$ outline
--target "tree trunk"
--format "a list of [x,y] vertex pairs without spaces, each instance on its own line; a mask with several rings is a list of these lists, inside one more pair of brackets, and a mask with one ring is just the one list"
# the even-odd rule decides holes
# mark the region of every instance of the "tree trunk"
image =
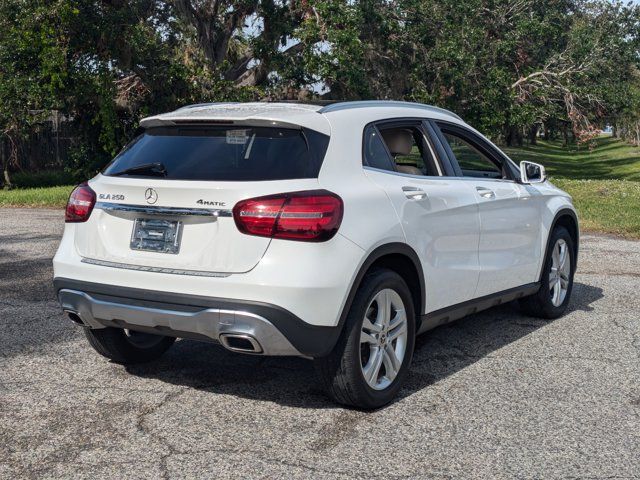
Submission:
[[523,139],[524,136],[521,128],[516,128],[514,132],[515,134],[515,138],[517,145],[517,146],[521,147],[523,146],[524,138]]
[[253,3],[239,4],[232,8],[225,2],[210,1],[195,3],[189,0],[174,0],[173,4],[178,18],[187,25],[194,27],[196,31],[198,44],[213,71],[228,58],[229,43],[246,17],[254,13],[257,7],[257,2]]
[[510,147],[515,146],[522,146],[523,142],[522,128],[515,126],[504,126],[503,133],[506,145]]
[[539,124],[535,124],[530,127],[528,134],[529,142],[530,145],[537,145],[537,139],[539,128]]
[[3,181],[4,179],[3,187],[4,189],[8,190],[12,188],[12,184],[10,178],[8,168],[7,169],[6,165],[3,171]]
[[513,140],[512,129],[508,127],[504,127],[504,138],[506,146],[511,147],[513,146]]
[[12,185],[9,173],[9,163],[8,159],[6,155],[5,147],[5,143],[4,139],[0,139],[0,164],[2,165],[3,175],[2,187],[5,189],[11,189]]
[[569,143],[568,131],[568,127],[566,123],[563,122],[562,124],[563,144],[564,147],[567,147]]
[[612,137],[614,138],[618,138],[618,128],[617,123],[614,122],[612,126]]
[[544,122],[545,134],[545,140],[550,141],[554,141],[559,137],[560,131],[561,122],[560,122],[555,119],[550,119]]

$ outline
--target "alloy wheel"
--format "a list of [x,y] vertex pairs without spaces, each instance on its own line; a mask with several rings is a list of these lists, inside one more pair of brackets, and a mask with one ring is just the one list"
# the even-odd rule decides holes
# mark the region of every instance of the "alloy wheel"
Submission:
[[371,301],[366,311],[362,326],[360,338],[360,360],[361,370],[367,384],[375,390],[383,390],[391,384],[398,374],[402,365],[406,353],[408,333],[406,310],[400,295],[392,289],[383,289],[377,293]]
[[552,253],[552,261],[551,270],[549,274],[549,292],[552,304],[556,307],[561,306],[566,297],[570,283],[571,263],[571,259],[566,241],[562,239],[558,239],[553,248]]

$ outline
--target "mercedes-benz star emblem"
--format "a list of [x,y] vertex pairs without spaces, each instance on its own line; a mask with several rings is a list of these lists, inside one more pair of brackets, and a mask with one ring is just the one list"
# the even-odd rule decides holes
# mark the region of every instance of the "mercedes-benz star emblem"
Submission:
[[156,191],[152,188],[147,188],[145,192],[145,198],[148,204],[154,204],[156,203],[158,199],[158,195]]

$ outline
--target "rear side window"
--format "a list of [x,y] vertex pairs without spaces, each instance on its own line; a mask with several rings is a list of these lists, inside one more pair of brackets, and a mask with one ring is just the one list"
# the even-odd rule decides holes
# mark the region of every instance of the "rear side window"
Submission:
[[384,170],[394,171],[392,160],[388,152],[378,131],[372,126],[368,126],[364,135],[364,156],[366,164],[371,167]]
[[328,145],[329,137],[312,130],[262,127],[221,126],[215,127],[185,127],[150,128],[128,145],[106,168],[102,174],[110,176],[149,177],[177,180],[230,181],[254,181],[317,178]]
[[416,120],[410,120],[405,123],[404,121],[382,122],[376,126],[370,125],[364,130],[364,165],[384,170],[417,176],[441,176],[441,168]]

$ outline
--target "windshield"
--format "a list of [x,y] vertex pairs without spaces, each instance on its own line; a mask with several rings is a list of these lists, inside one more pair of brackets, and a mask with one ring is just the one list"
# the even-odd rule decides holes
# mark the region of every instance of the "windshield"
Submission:
[[150,177],[174,180],[243,181],[278,180],[308,178],[317,178],[328,143],[328,136],[306,129],[292,129],[261,127],[215,126],[163,127],[149,129],[132,141],[103,171],[103,175],[129,177]]

